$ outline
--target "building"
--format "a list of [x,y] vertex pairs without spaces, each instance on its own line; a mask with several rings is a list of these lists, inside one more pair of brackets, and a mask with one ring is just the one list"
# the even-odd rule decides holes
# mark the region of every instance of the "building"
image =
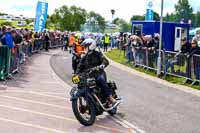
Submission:
[[[168,51],[179,51],[181,47],[181,39],[186,38],[188,41],[189,39],[189,33],[190,25],[188,24],[183,24],[171,22],[163,22],[163,37],[162,35],[163,40],[162,45],[163,43],[163,48]],[[148,35],[152,35],[153,37],[155,33],[160,33],[160,22],[154,21],[133,21],[132,24],[132,34],[135,34],[139,36],[143,34]]]

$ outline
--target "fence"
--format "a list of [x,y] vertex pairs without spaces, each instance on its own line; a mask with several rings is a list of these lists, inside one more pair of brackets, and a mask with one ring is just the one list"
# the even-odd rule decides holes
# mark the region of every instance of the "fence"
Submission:
[[9,66],[10,62],[9,64],[10,60],[10,52],[8,47],[6,46],[0,46],[0,78],[1,80],[5,80],[9,73]]
[[[164,75],[169,75],[185,78],[187,82],[188,80],[193,81],[193,84],[197,82],[200,82],[200,55],[194,55],[190,57],[189,55],[185,54],[178,53],[169,51],[161,51],[161,58],[162,56],[161,65],[161,70]],[[133,48],[134,65],[137,66],[139,66],[148,69],[155,70],[156,72],[157,68],[157,65],[158,51],[154,50],[151,50],[143,48],[139,48],[135,47],[137,48]]]
[[[0,46],[0,80],[6,80],[8,76],[9,77],[15,79],[12,75],[17,72],[21,72],[22,63],[23,65],[29,58],[32,54],[37,53],[43,49],[44,49],[45,45],[45,41],[41,39],[37,39],[32,42],[28,42],[24,41],[20,44],[16,45],[14,49],[15,52],[12,52],[12,55],[8,47],[3,45],[4,46]],[[50,48],[53,48],[54,48],[62,46],[61,41],[57,41],[59,42],[53,43],[53,47],[51,45]]]

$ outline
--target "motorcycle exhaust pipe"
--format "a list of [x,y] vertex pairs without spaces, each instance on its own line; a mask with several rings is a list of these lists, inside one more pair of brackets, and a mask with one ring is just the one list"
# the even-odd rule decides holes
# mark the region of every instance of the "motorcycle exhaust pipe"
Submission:
[[97,101],[101,107],[104,111],[110,111],[117,107],[121,102],[121,99],[120,102],[112,107],[108,108],[105,108],[97,96],[94,94],[94,96]]

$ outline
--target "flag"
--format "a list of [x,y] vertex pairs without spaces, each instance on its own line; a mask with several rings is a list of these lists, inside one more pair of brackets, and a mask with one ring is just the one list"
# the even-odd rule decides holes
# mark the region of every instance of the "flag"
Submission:
[[34,29],[35,32],[43,32],[44,30],[47,18],[48,4],[47,2],[43,1],[38,1],[37,4],[36,11],[36,15]]
[[153,0],[147,0],[147,4],[146,13],[146,20],[153,20],[153,15],[154,17],[153,10]]

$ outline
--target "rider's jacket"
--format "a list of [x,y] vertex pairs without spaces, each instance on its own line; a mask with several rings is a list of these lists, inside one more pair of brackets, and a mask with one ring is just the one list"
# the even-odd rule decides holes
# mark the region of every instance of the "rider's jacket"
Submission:
[[69,46],[73,46],[75,42],[75,37],[74,36],[70,36],[69,41]]
[[[106,67],[109,65],[109,61],[105,58],[101,52],[93,50],[94,51],[90,51],[83,57],[82,57],[77,69],[76,73],[78,74],[90,69],[98,66],[103,65]],[[97,71],[95,71],[90,75],[96,77],[99,75],[104,73],[104,71],[105,70],[101,69]]]
[[79,57],[84,51],[86,49],[77,42],[74,46],[74,52],[78,54]]

